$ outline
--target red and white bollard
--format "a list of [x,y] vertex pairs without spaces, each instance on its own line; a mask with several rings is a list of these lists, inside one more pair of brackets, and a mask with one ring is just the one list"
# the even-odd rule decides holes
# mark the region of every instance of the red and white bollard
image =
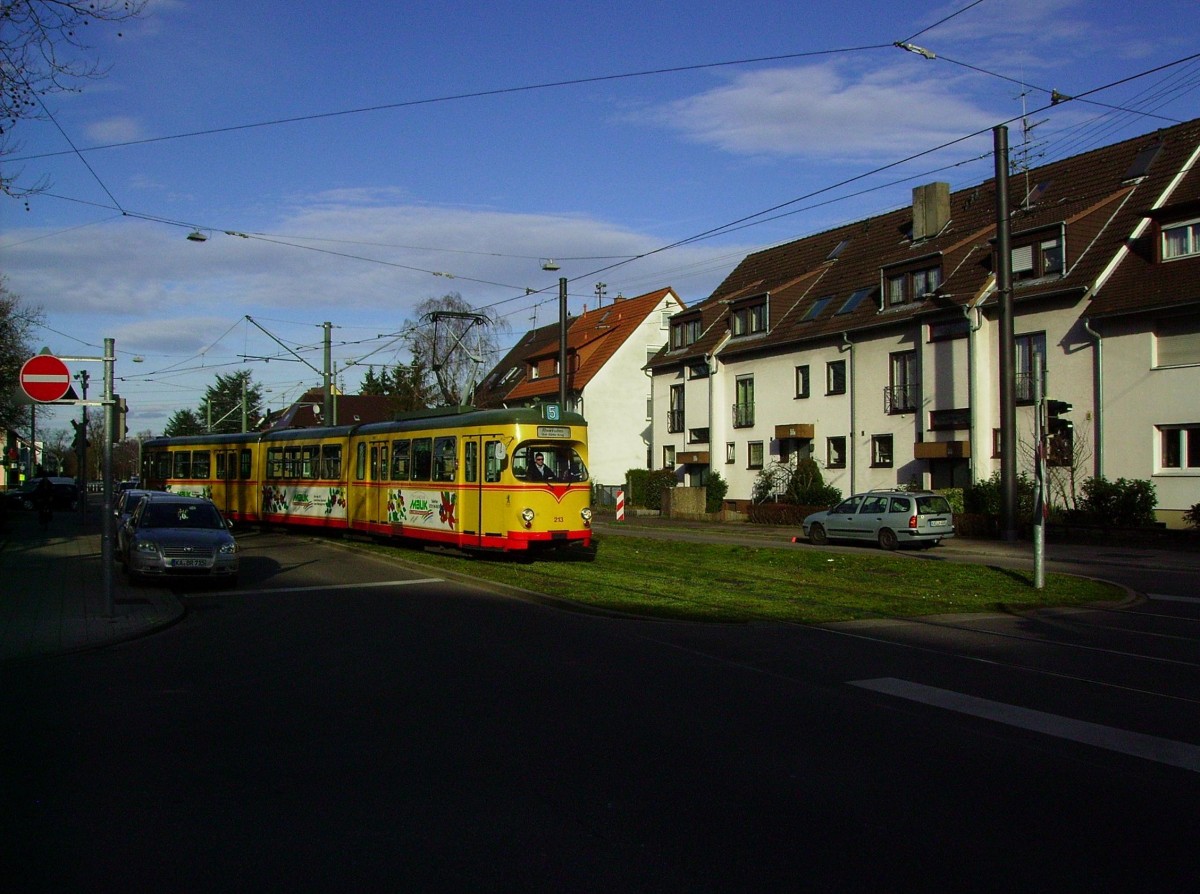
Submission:
[[624,521],[625,517],[625,513],[624,490],[618,490],[616,497],[616,520],[619,522]]

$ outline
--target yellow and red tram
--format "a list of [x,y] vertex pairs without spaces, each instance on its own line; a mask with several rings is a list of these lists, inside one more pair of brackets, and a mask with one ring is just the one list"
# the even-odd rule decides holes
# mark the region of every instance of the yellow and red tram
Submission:
[[514,551],[591,544],[591,489],[587,473],[587,424],[581,415],[543,408],[493,409],[449,408],[400,414],[392,421],[333,427],[277,430],[261,433],[202,435],[153,439],[143,445],[143,486],[210,498],[233,521],[361,532],[381,537],[405,537],[467,549]]

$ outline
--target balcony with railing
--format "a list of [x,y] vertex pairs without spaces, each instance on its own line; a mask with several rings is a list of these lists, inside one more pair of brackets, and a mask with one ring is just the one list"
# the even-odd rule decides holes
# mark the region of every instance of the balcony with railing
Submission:
[[733,412],[732,424],[734,428],[746,428],[754,425],[754,405],[751,401],[750,403],[735,403],[732,408]]
[[884,412],[890,414],[897,414],[913,412],[918,408],[920,397],[920,387],[918,383],[888,386],[883,389],[884,397]]

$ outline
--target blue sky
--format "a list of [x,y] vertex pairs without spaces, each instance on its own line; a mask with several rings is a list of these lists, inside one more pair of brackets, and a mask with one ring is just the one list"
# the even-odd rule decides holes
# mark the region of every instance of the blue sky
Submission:
[[[991,127],[1008,121],[1014,156],[1025,149],[1033,163],[1065,157],[1200,115],[1200,59],[1149,72],[1200,52],[1200,21],[1195,0],[1161,0],[1150,8],[1106,0],[964,0],[948,3],[789,4],[744,0],[681,2],[379,4],[375,2],[151,0],[146,16],[121,28],[91,31],[95,55],[109,66],[107,77],[46,101],[55,121],[22,122],[4,169],[49,187],[28,202],[0,199],[0,273],[27,304],[43,307],[48,325],[37,340],[61,356],[96,356],[106,337],[115,338],[117,389],[130,402],[130,430],[159,432],[174,410],[195,408],[215,376],[249,368],[276,409],[321,378],[299,361],[245,361],[285,352],[246,316],[320,368],[322,322],[333,322],[334,361],[345,389],[354,394],[366,364],[405,362],[392,340],[421,301],[453,291],[506,317],[505,348],[530,326],[557,320],[557,276],[568,277],[571,312],[595,306],[598,281],[609,300],[672,285],[688,305],[703,300],[747,253],[908,203],[913,186],[939,178],[960,189],[993,175]],[[1048,89],[1085,99],[1049,106]],[[898,40],[929,50],[933,59],[893,46]],[[557,259],[560,273],[543,272],[542,258]],[[201,244],[184,238],[194,229],[209,237]],[[68,411],[51,410],[64,429]]]

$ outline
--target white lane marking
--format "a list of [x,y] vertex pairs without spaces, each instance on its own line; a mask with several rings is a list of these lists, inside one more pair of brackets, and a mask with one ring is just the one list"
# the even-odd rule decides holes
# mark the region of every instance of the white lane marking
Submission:
[[1164,594],[1158,594],[1148,593],[1147,598],[1151,600],[1180,602],[1185,603],[1200,604],[1200,598],[1196,597],[1187,597]]
[[1200,773],[1200,746],[1073,719],[894,678],[880,678],[869,680],[849,681],[851,685],[1041,733],[1177,767]]
[[242,593],[259,593],[268,594],[295,593],[317,591],[409,586],[445,582],[444,578],[424,578],[419,579],[356,583],[321,585],[299,587],[267,588],[248,590],[231,591],[224,595],[234,595]]

